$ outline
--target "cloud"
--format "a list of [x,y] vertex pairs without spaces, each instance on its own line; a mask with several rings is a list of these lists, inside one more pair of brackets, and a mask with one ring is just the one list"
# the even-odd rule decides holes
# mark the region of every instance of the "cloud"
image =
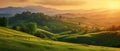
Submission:
[[41,6],[53,8],[58,9],[64,9],[62,10],[66,9],[70,9],[75,8],[75,9],[83,6],[87,3],[86,2],[85,0],[0,0],[0,8],[11,6],[19,7],[30,6]]
[[29,0],[0,0],[0,3],[4,3],[13,2],[27,2]]
[[29,0],[0,0],[0,7],[4,7],[11,6],[17,5],[16,6],[20,4],[22,5],[27,2],[29,2]]
[[77,5],[81,5],[85,4],[85,2],[80,0],[40,0],[40,2],[35,2],[38,4],[48,5],[55,6],[66,6]]
[[15,0],[15,2],[28,2],[30,0]]
[[25,6],[26,5],[43,5],[56,6],[68,6],[77,5],[81,5],[85,4],[85,1],[83,0],[0,0],[0,6],[9,5],[17,5],[17,4]]

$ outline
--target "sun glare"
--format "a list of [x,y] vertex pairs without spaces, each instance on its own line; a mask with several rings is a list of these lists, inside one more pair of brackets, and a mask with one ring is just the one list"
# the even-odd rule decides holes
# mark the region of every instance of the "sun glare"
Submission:
[[110,1],[112,2],[108,2],[107,7],[109,9],[120,9],[120,2],[115,1],[117,2],[113,1]]

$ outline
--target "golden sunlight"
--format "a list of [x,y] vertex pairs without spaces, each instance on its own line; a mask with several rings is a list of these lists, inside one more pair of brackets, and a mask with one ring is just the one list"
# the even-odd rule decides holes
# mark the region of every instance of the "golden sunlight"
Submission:
[[107,4],[107,8],[110,9],[120,9],[120,1],[109,1]]

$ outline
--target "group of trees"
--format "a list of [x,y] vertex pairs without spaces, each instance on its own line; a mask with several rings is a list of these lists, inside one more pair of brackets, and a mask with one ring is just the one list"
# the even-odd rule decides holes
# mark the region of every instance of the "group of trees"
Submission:
[[32,34],[35,34],[37,31],[37,24],[35,22],[31,22],[25,25],[26,24],[21,24],[12,26],[8,25],[9,23],[9,19],[6,17],[0,17],[0,26],[3,27],[9,27],[7,28],[12,27],[12,29],[24,32]]
[[24,32],[31,34],[33,34],[34,35],[37,31],[37,24],[35,22],[31,22],[27,24],[26,25],[22,24],[21,24],[17,26],[13,26],[12,29]]
[[5,27],[9,26],[8,25],[8,18],[4,17],[0,17],[0,26]]
[[[27,22],[36,22],[37,24],[41,24],[42,25],[44,21],[46,21],[51,18],[47,18],[49,17],[43,13],[32,13],[28,11],[22,13],[20,14],[16,14],[14,17],[10,18],[10,24],[12,25],[16,24],[23,23],[23,24]],[[13,21],[14,19],[15,21],[16,22]]]
[[108,27],[107,30],[109,31],[113,31],[120,30],[120,25],[112,25]]
[[[60,18],[56,19],[52,19],[55,18],[50,16],[43,14],[45,13],[32,13],[28,11],[26,12],[24,12],[20,14],[16,14],[15,16],[10,18],[10,25],[14,25],[12,26],[17,25],[21,24],[19,23],[25,24],[30,22],[34,22],[37,23],[38,27],[39,28],[43,29],[47,31],[53,32],[54,33],[58,33],[68,31],[74,28],[71,28],[76,25],[72,25],[68,23],[64,22],[60,20],[57,19],[61,19],[61,15],[60,17],[59,15]],[[25,27],[24,25],[23,27]],[[22,31],[24,31],[23,29]]]

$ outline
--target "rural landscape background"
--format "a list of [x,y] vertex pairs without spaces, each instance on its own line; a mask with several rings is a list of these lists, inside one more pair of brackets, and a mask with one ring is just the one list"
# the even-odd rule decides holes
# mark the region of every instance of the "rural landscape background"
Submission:
[[120,1],[118,0],[13,0],[0,0],[0,51],[120,51],[120,8]]

